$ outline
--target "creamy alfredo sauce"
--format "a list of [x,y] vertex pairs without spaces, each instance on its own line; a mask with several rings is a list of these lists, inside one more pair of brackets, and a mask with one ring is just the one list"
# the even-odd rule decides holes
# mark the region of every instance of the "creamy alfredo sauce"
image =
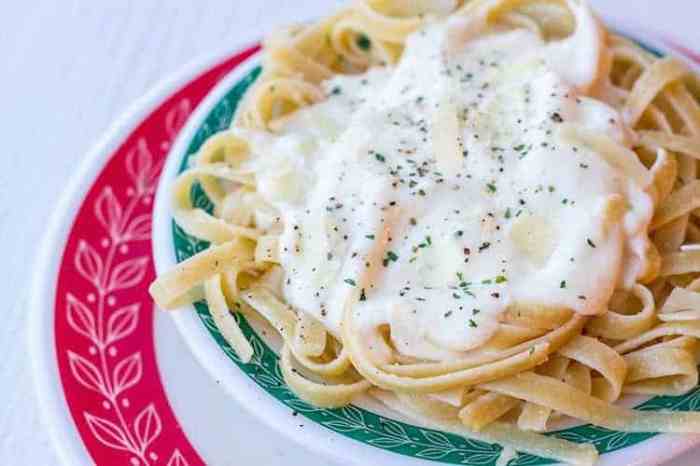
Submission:
[[[284,225],[280,243],[281,264],[285,272],[283,292],[289,304],[320,319],[332,333],[339,334],[346,301],[357,292],[360,298],[353,310],[356,322],[378,360],[388,353],[375,329],[388,324],[393,345],[405,356],[435,360],[451,359],[486,342],[497,329],[500,315],[508,306],[533,304],[568,307],[585,314],[602,312],[621,276],[632,239],[644,234],[652,212],[651,200],[642,189],[585,144],[567,141],[559,130],[567,124],[579,125],[625,144],[625,131],[617,111],[578,92],[596,77],[576,63],[575,47],[565,42],[547,44],[532,32],[523,30],[483,33],[469,38],[471,25],[452,21],[433,24],[409,37],[401,62],[394,69],[373,69],[360,76],[339,76],[325,83],[326,101],[295,113],[278,134],[245,131],[254,152],[261,154],[258,176],[260,193],[279,210]],[[628,207],[624,218],[609,215],[611,195]]]

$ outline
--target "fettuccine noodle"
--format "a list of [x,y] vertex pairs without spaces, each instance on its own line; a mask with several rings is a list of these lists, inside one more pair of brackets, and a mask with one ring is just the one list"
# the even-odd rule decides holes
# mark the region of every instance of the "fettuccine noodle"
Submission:
[[[700,349],[700,184],[696,163],[700,156],[700,84],[686,65],[672,57],[658,58],[631,42],[606,31],[583,0],[512,0],[430,1],[362,0],[319,22],[278,31],[265,42],[263,72],[243,100],[230,129],[211,136],[173,186],[174,219],[185,232],[212,244],[154,281],[150,291],[160,308],[173,309],[203,298],[224,337],[244,362],[254,353],[232,314],[243,309],[255,311],[283,338],[279,367],[288,385],[301,398],[319,407],[340,407],[367,393],[424,425],[573,464],[592,465],[597,459],[595,448],[541,435],[563,416],[619,431],[700,433],[700,414],[636,411],[615,404],[623,395],[681,395],[697,387]],[[498,204],[511,188],[490,172],[471,199],[495,199],[487,217],[469,217],[494,239],[450,250],[454,241],[473,238],[472,230],[455,228],[454,239],[444,239],[438,227],[399,254],[397,243],[413,240],[412,227],[447,220],[453,197],[440,197],[403,175],[408,171],[435,178],[435,190],[468,183],[467,178],[450,178],[479,156],[476,139],[485,132],[495,140],[514,134],[502,109],[531,118],[543,102],[535,83],[521,102],[519,75],[552,83],[552,97],[563,110],[548,112],[540,128],[559,148],[513,140],[510,147],[493,146],[486,152],[505,175],[520,161],[567,151],[567,158],[582,156],[580,199],[566,198],[561,186],[544,182],[526,195],[560,196],[540,215],[532,197],[507,205]],[[305,175],[310,171],[335,175],[336,162],[312,159],[345,151],[361,154],[379,167],[390,167],[388,178],[375,178],[371,170],[323,181]],[[521,259],[533,273],[499,272],[472,280],[469,271],[478,254],[502,253],[516,264]],[[421,85],[437,94],[406,97],[424,56],[448,70]],[[487,63],[517,39],[545,52],[528,62]],[[400,153],[364,149],[387,134],[371,133],[388,107]],[[414,208],[389,203],[375,209],[369,201],[391,197],[392,189],[402,189],[430,207],[417,219],[405,214]],[[417,128],[434,153],[424,163],[405,140],[405,126]],[[362,200],[323,195],[348,187],[345,177],[358,176]],[[560,226],[555,220],[582,206],[588,192],[593,200],[575,224]],[[193,205],[193,187],[200,186],[214,206],[212,213]],[[556,263],[567,275],[542,285],[536,280]],[[397,298],[382,295],[393,279],[407,279]],[[365,170],[355,156],[335,155],[354,170]],[[339,222],[360,222],[362,232],[338,230]],[[598,185],[588,167],[615,181]],[[566,102],[586,107],[569,118]],[[480,75],[465,72],[467,65],[479,61]],[[474,96],[474,105],[462,105],[466,94]],[[332,99],[340,99],[342,106],[333,114]],[[377,181],[394,180],[393,188]],[[423,280],[419,296],[415,280]],[[492,77],[475,88],[482,76]]]

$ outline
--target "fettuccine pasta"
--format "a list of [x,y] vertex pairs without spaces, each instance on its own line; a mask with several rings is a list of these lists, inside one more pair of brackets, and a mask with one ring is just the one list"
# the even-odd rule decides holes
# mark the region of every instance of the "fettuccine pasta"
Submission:
[[[596,448],[542,435],[564,417],[627,432],[700,433],[700,413],[639,412],[616,403],[624,395],[681,395],[697,387],[700,346],[700,105],[698,78],[685,64],[671,57],[659,58],[605,29],[584,0],[517,0],[429,1],[361,0],[314,24],[289,27],[266,39],[262,74],[245,95],[230,129],[209,138],[173,185],[173,218],[184,231],[212,245],[156,279],[150,291],[158,306],[170,310],[204,298],[218,327],[243,362],[254,354],[232,314],[255,311],[277,331],[283,341],[279,365],[287,385],[302,399],[321,407],[340,407],[365,394],[424,425],[567,463],[591,466],[597,459]],[[191,192],[198,185],[214,206],[210,212],[194,205]]]

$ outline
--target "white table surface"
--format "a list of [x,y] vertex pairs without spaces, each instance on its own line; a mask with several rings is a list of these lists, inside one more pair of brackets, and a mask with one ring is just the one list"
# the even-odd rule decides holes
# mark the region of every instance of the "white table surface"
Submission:
[[[59,194],[86,151],[128,105],[162,78],[203,54],[229,45],[233,47],[255,40],[280,24],[321,16],[343,2],[336,0],[82,0],[2,0],[0,8],[0,237],[0,296],[4,297],[3,318],[0,332],[0,464],[9,466],[58,464],[41,420],[34,394],[26,344],[27,322],[26,291],[35,251]],[[698,0],[616,0],[593,0],[594,5],[604,5],[610,19],[625,18],[625,23],[665,34],[700,51],[700,28],[696,27],[700,11]],[[232,449],[243,448],[250,442],[270,441],[271,432],[252,419],[244,418],[250,438],[232,439]],[[272,446],[253,458],[244,454],[236,464],[279,465],[279,451]],[[302,449],[292,457],[295,464],[316,465],[325,463]],[[700,449],[672,462],[667,466],[697,466]]]

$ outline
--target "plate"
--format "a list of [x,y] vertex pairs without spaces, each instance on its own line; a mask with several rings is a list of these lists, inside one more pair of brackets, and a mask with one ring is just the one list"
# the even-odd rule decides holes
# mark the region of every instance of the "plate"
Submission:
[[61,460],[68,465],[85,464],[147,466],[159,465],[176,466],[203,465],[204,460],[183,429],[183,418],[174,411],[162,380],[164,358],[156,352],[156,338],[161,331],[155,326],[155,313],[147,288],[155,276],[151,248],[151,219],[155,189],[167,154],[189,115],[216,83],[259,48],[255,46],[236,53],[224,52],[190,65],[177,75],[165,81],[134,105],[91,152],[78,169],[57,208],[38,256],[30,298],[31,317],[29,334],[35,380],[41,409]]
[[[343,418],[323,418],[334,415],[299,405],[289,408],[273,395],[286,395],[274,366],[272,354],[259,347],[260,361],[271,376],[252,379],[229,358],[194,311],[171,314],[155,312],[146,289],[155,275],[151,248],[153,193],[168,152],[172,152],[167,167],[178,165],[189,144],[174,141],[192,140],[192,128],[199,127],[216,103],[254,63],[245,61],[258,50],[254,46],[239,53],[221,52],[187,67],[134,104],[125,117],[119,119],[80,165],[54,212],[37,257],[30,295],[28,335],[39,403],[61,462],[72,466],[80,464],[154,466],[256,464],[255,459],[279,457],[278,463],[301,464],[319,456],[298,453],[303,449],[262,429],[240,413],[241,406],[293,439],[345,464],[426,465],[460,456],[464,464],[468,451],[440,433],[415,430],[397,423],[376,424],[374,414],[346,407]],[[660,463],[697,443],[698,438],[662,435],[603,457],[605,464],[647,465]],[[159,253],[159,267],[174,261],[172,230],[166,210],[155,214],[155,246],[167,248]],[[470,446],[486,453],[484,457],[469,453],[472,464],[490,464],[494,447]],[[231,448],[233,431],[241,437],[238,450]],[[189,345],[184,345],[172,325],[173,319]],[[232,69],[234,73],[217,90],[210,92]],[[201,106],[183,132],[186,121],[201,102]],[[258,385],[267,380],[272,396]],[[211,376],[191,357],[190,350]]]
[[[173,313],[173,318],[191,350],[200,362],[234,398],[283,432],[310,446],[318,448],[343,463],[394,465],[421,464],[429,460],[450,464],[496,465],[501,452],[501,447],[414,425],[399,416],[365,402],[337,409],[320,409],[300,400],[287,387],[278,368],[278,355],[251,323],[237,314],[238,323],[255,351],[251,362],[243,363],[223,338],[204,302]],[[158,190],[154,217],[153,246],[157,271],[162,274],[179,262],[208,247],[207,243],[188,235],[173,222],[170,210],[170,188],[176,176],[186,168],[191,157],[209,136],[228,127],[242,96],[260,73],[259,60],[254,56],[232,72],[214,88],[192,116],[178,138],[165,166]],[[548,434],[572,441],[593,443],[602,455],[600,465],[652,465],[676,455],[696,442],[699,437],[617,432],[590,425],[580,425]],[[700,388],[680,397],[654,397],[636,406],[645,410],[700,410]],[[552,464],[550,460],[521,453],[508,465],[515,466]],[[655,40],[645,41],[640,45],[658,54],[670,53],[669,47]],[[204,210],[212,207],[203,191],[194,188],[193,203]],[[290,412],[301,414],[311,421],[311,425],[301,431]],[[353,459],[347,458],[345,447],[353,449]],[[635,39],[644,35],[626,34]],[[270,395],[261,399],[260,391]]]

